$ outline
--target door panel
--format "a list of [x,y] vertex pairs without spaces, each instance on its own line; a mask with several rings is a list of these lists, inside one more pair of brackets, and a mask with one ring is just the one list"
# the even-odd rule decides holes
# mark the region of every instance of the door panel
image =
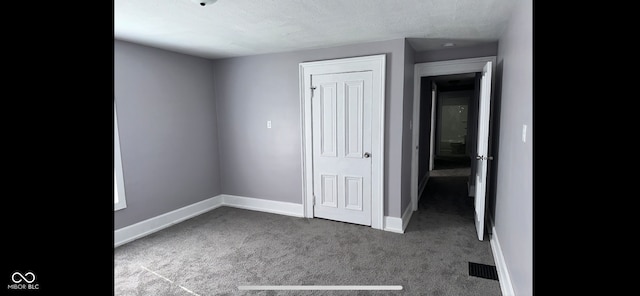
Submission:
[[486,206],[485,206],[487,170],[487,166],[489,159],[488,152],[490,103],[492,72],[492,62],[487,62],[484,67],[482,72],[482,76],[480,84],[480,92],[478,116],[477,147],[475,185],[475,223],[479,240],[483,240],[484,234],[485,218]]
[[321,84],[319,88],[320,95],[319,99],[320,103],[319,109],[320,113],[319,120],[320,118],[320,131],[321,135],[320,139],[321,143],[320,148],[321,148],[320,153],[322,157],[337,157],[337,127],[336,123],[337,113],[337,107],[336,103],[337,97],[337,83],[328,83],[326,84]]
[[363,205],[363,177],[355,176],[345,176],[345,208],[355,210],[362,211]]
[[320,194],[321,200],[320,204],[323,206],[337,208],[337,195],[338,197],[337,190],[337,181],[338,175],[320,175],[321,183]]
[[345,125],[345,150],[346,154],[345,157],[354,158],[362,158],[364,153],[362,149],[363,135],[363,104],[362,91],[364,87],[363,84],[364,81],[352,81],[345,83]]
[[371,225],[371,158],[364,153],[371,153],[371,124],[372,72],[355,72],[351,73],[312,75],[312,84],[315,89],[312,100],[313,162],[314,195],[315,201],[313,216],[334,220],[366,225]]

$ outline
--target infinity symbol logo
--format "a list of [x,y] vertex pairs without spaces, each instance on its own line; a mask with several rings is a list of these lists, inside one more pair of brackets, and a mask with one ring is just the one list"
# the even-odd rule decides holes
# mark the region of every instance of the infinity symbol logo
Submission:
[[[15,283],[19,283],[23,281],[28,282],[26,283],[31,283],[35,281],[35,274],[32,272],[27,272],[26,274],[22,275],[22,274],[18,272],[14,272],[11,277],[12,281]],[[20,276],[19,277],[18,280],[16,280],[16,275]],[[29,281],[29,275],[31,279]]]

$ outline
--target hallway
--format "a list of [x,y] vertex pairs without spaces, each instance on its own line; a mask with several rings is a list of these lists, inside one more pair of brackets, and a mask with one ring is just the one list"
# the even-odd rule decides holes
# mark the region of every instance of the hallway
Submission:
[[433,177],[429,178],[427,185],[419,201],[418,207],[419,211],[431,211],[439,213],[444,213],[457,215],[464,218],[468,218],[472,226],[474,222],[474,202],[473,198],[468,196],[467,187],[467,183],[468,177],[459,177]]

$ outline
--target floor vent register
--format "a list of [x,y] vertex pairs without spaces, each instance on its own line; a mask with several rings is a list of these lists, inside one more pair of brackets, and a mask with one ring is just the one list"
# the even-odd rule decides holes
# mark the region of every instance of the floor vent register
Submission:
[[498,276],[496,267],[491,265],[481,264],[477,263],[469,262],[469,275],[472,276],[488,279],[494,280],[498,280]]

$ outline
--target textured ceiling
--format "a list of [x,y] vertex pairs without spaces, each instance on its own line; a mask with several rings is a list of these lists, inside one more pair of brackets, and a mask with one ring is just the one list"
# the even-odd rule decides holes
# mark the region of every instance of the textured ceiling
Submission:
[[515,0],[219,0],[214,4],[202,7],[191,0],[114,0],[114,38],[209,58],[217,58],[299,50],[402,38],[408,38],[416,51],[442,49],[442,43],[453,42],[459,47],[476,45],[481,43],[497,41],[507,22]]

